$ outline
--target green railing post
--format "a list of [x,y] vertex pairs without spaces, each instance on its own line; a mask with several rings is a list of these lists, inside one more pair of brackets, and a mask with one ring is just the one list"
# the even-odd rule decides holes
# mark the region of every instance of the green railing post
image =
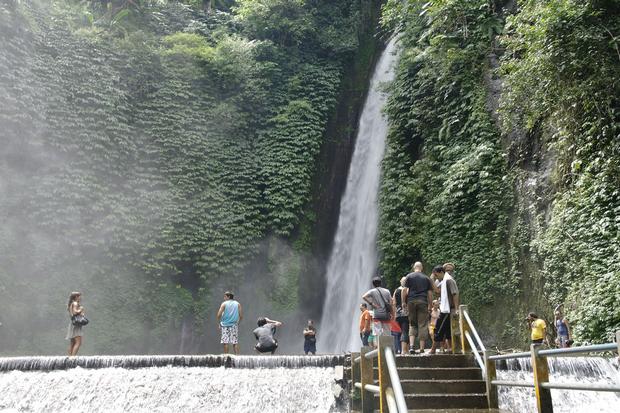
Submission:
[[531,359],[534,376],[534,384],[537,406],[538,413],[553,413],[553,407],[551,395],[551,390],[543,388],[541,385],[549,381],[549,371],[547,357],[539,355],[539,353],[541,346],[536,344],[531,344]]
[[374,394],[365,390],[365,386],[368,384],[373,384],[373,360],[365,357],[366,353],[370,352],[372,348],[366,346],[361,348],[360,373],[360,381],[362,386],[361,391],[361,397],[362,413],[372,413],[374,410]]
[[351,393],[350,395],[351,399],[351,409],[358,412],[361,408],[361,390],[357,389],[355,385],[356,382],[361,382],[360,368],[361,364],[359,363],[355,363],[355,359],[360,356],[360,352],[352,352],[351,355]]
[[380,397],[380,413],[388,413],[388,408],[386,394],[386,389],[391,386],[391,382],[385,355],[385,347],[391,347],[394,351],[394,338],[391,336],[379,336],[378,368],[379,375]]
[[497,386],[492,385],[492,381],[496,379],[496,366],[495,361],[489,359],[489,355],[487,351],[484,351],[483,356],[485,367],[486,373],[485,378],[487,394],[488,406],[489,409],[498,409],[498,391]]

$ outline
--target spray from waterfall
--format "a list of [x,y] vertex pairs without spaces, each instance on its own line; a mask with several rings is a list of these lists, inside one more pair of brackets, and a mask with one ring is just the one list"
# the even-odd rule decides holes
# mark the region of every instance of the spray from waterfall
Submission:
[[381,85],[394,79],[394,68],[396,60],[397,41],[394,37],[388,44],[378,62],[372,77],[368,94],[360,119],[357,138],[348,176],[345,192],[341,201],[338,225],[327,269],[326,280],[326,296],[321,324],[322,328],[321,334],[322,346],[325,351],[338,352],[350,350],[359,344],[357,324],[358,316],[358,305],[364,292],[369,288],[371,278],[377,266],[377,248],[376,244],[378,221],[378,196],[382,158],[384,154],[388,125],[382,111],[387,98],[381,89]]

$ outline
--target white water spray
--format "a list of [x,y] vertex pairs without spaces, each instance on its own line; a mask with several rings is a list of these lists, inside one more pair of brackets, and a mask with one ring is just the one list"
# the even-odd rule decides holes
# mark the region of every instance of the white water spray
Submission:
[[189,367],[151,367],[136,369],[116,368],[90,369],[78,368],[45,372],[29,372],[15,371],[0,373],[0,411],[27,412],[160,412],[241,412],[245,413],[262,412],[308,412],[325,413],[336,410],[334,395],[334,368],[319,368],[309,367],[298,369],[276,368],[237,369]]
[[370,288],[370,281],[377,266],[378,195],[380,179],[381,163],[384,153],[388,128],[387,121],[382,113],[387,98],[381,90],[381,85],[392,80],[395,72],[396,52],[396,37],[388,44],[377,64],[371,82],[367,98],[360,119],[359,128],[345,191],[341,202],[338,226],[327,268],[326,283],[326,296],[321,323],[321,341],[323,349],[328,352],[343,352],[359,347],[360,343],[357,324],[359,316],[358,307],[363,293]]
[[[618,360],[600,357],[568,357],[564,358],[549,358],[550,382],[557,383],[568,383],[614,385],[620,384],[620,369]],[[620,406],[620,393],[606,392],[563,390],[551,389],[554,413],[571,413],[575,412],[600,413],[616,413]],[[513,413],[536,412],[536,400],[533,388],[499,386],[499,406],[502,411]],[[515,359],[509,360],[506,367],[498,369],[497,374],[499,380],[512,381],[522,381],[533,383],[533,376],[530,359]]]

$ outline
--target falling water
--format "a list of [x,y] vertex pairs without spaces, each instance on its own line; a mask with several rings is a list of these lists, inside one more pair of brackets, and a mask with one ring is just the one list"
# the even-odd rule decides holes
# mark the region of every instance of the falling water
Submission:
[[[620,382],[620,370],[618,360],[599,357],[568,357],[566,358],[549,358],[550,382],[587,384],[616,385]],[[580,412],[597,413],[618,412],[620,405],[620,394],[609,392],[579,391],[556,390],[552,389],[551,392],[555,413],[567,413]],[[536,401],[533,388],[522,388],[499,386],[499,408],[512,413],[536,412]],[[533,383],[533,377],[530,359],[514,359],[504,363],[498,363],[497,375],[499,380],[514,381],[525,381]]]
[[278,368],[274,369],[241,369],[186,367],[151,367],[138,369],[115,368],[58,370],[47,372],[23,372],[17,370],[0,374],[0,411],[45,412],[160,412],[325,412],[336,411],[334,393],[334,368],[317,368],[311,367],[299,369]]
[[0,372],[16,370],[25,371],[42,371],[63,370],[78,367],[90,369],[95,369],[115,367],[122,368],[167,367],[216,367],[239,368],[277,368],[281,367],[295,369],[310,367],[329,367],[342,366],[345,361],[344,355],[324,355],[312,357],[298,356],[246,356],[224,355],[159,355],[155,356],[145,355],[129,355],[125,356],[81,356],[77,357],[55,356],[23,357],[10,357],[0,358]]
[[359,340],[357,327],[358,307],[362,295],[369,287],[372,275],[377,265],[377,253],[376,240],[378,221],[378,195],[380,176],[380,165],[383,157],[388,126],[382,111],[386,101],[386,96],[381,90],[381,84],[393,80],[396,55],[396,39],[392,39],[381,56],[373,74],[368,94],[359,123],[359,128],[345,191],[340,206],[340,214],[332,251],[328,262],[326,280],[326,296],[321,324],[322,328],[321,339],[325,350],[331,352],[341,352],[353,349]]
[[63,357],[22,357],[0,358],[0,411],[38,412],[59,411],[72,411],[193,412],[289,412],[296,411],[328,413],[346,410],[346,399],[342,387],[344,356],[319,356],[315,357],[293,356],[207,356],[117,356]]

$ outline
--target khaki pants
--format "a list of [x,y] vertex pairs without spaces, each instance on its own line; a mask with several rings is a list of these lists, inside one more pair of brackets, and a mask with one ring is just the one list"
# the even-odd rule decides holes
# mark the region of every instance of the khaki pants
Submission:
[[407,303],[409,312],[409,336],[414,336],[419,337],[419,340],[424,341],[429,340],[428,323],[429,315],[428,310],[428,306],[427,302],[415,300]]

